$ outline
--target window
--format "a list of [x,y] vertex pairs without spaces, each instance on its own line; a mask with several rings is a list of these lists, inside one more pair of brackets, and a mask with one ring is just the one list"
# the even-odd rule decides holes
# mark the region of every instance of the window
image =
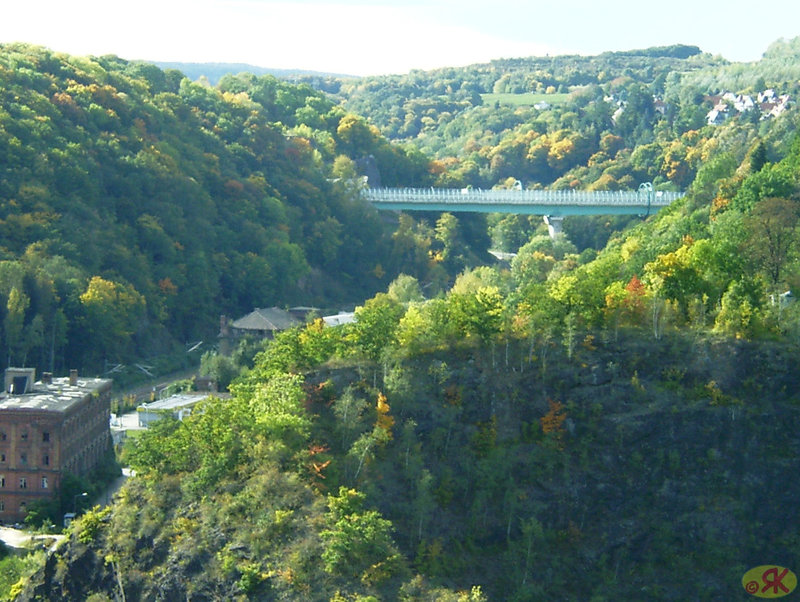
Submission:
[[50,462],[49,461],[49,455],[45,454],[43,457],[43,465],[45,466],[49,466]]
[[21,439],[23,440],[27,440],[28,436],[28,435],[27,431],[21,433]]
[[6,434],[5,432],[0,431],[0,440],[4,441],[7,439]]
[[21,477],[19,482],[20,484],[20,489],[26,489],[27,487],[27,480],[25,477]]
[[48,478],[45,476],[44,475],[41,479],[41,488],[43,489],[47,489],[48,487]]
[[0,453],[0,462],[4,462],[6,461],[6,457],[5,453]]
[[42,435],[42,441],[45,442],[49,442],[50,440],[50,433],[48,432],[43,432]]
[[5,510],[4,501],[2,500],[0,500],[0,512],[3,512]]
[[22,465],[26,465],[27,463],[27,456],[25,453],[21,453],[23,454],[20,454],[20,464]]
[[4,476],[0,476],[0,488],[4,488],[5,486],[5,478]]

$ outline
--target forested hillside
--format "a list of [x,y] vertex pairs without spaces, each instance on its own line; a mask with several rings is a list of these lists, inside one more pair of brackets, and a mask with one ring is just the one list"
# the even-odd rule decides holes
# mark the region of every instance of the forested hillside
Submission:
[[[525,188],[541,187],[598,190],[635,189],[640,183],[650,181],[658,187],[684,191],[694,179],[698,169],[712,157],[729,152],[737,163],[759,142],[761,160],[780,158],[793,137],[793,127],[769,115],[775,103],[758,101],[759,94],[769,90],[797,101],[800,77],[797,66],[798,40],[773,43],[759,63],[735,64],[701,53],[697,47],[679,46],[603,54],[594,57],[562,56],[495,61],[483,65],[337,82],[336,94],[349,108],[369,118],[391,140],[411,142],[436,159],[433,165],[437,186],[509,187],[518,179]],[[627,218],[569,218],[564,225],[568,236],[579,250],[602,247],[611,233],[631,221]],[[531,237],[540,221],[516,216],[493,216],[490,221],[493,245],[507,251],[514,251]],[[725,92],[749,95],[755,103],[740,112],[731,100],[724,101],[729,119],[715,127],[707,127],[707,117]]]
[[97,371],[107,362],[122,362],[215,334],[220,314],[240,316],[256,307],[351,303],[370,295],[394,277],[406,251],[403,236],[391,238],[392,230],[345,185],[355,174],[353,162],[371,156],[386,185],[428,185],[428,160],[419,153],[392,146],[362,120],[307,86],[288,85],[270,76],[226,77],[216,89],[191,82],[180,73],[113,57],[79,58],[29,46],[0,46],[0,308],[3,364],[30,365],[58,371],[73,367]]
[[[54,554],[20,599],[117,599],[123,590],[128,600],[178,599],[325,600],[744,600],[740,577],[750,567],[769,562],[796,567],[798,527],[792,515],[799,484],[784,477],[797,469],[797,346],[711,342],[673,335],[654,343],[635,333],[602,340],[584,337],[569,354],[566,346],[536,340],[533,355],[525,341],[494,350],[468,345],[401,358],[395,354],[382,366],[325,370],[302,377],[275,371],[268,354],[236,389],[233,400],[211,402],[185,422],[165,421],[142,437],[127,457],[139,474],[112,511],[89,513],[74,532],[70,544]],[[382,373],[376,389],[372,368]],[[675,580],[676,572],[693,578]]]
[[[446,71],[454,83],[487,66],[327,84],[349,102],[362,102],[367,118],[348,114],[311,88],[244,76],[224,78],[216,90],[182,80],[174,98],[185,88],[215,102],[252,104],[266,82],[279,90],[266,127],[292,152],[286,170],[300,170],[317,188],[263,176],[285,200],[284,243],[297,245],[313,274],[308,232],[289,200],[308,211],[335,206],[336,176],[360,174],[367,164],[354,161],[368,147],[386,184],[497,185],[614,188],[651,180],[658,187],[686,190],[686,197],[642,221],[576,220],[554,241],[533,221],[493,216],[480,232],[481,220],[458,215],[399,217],[393,235],[378,237],[389,259],[376,271],[377,252],[366,255],[378,294],[365,293],[350,324],[330,328],[317,319],[268,340],[230,386],[230,399],[210,399],[183,421],[166,419],[126,444],[121,458],[137,471],[112,509],[89,511],[69,532],[69,542],[47,558],[44,569],[19,584],[20,599],[237,600],[727,600],[744,598],[741,577],[749,567],[772,563],[798,570],[798,527],[794,512],[800,441],[793,427],[798,413],[800,310],[791,293],[800,283],[800,142],[797,110],[790,104],[777,114],[737,109],[738,95],[796,94],[798,40],[777,42],[758,65],[729,65],[685,47],[603,55],[496,62],[484,85],[521,81],[519,89],[476,88],[445,112],[430,111],[429,130],[400,133],[376,106],[411,112],[410,89],[443,102],[457,91],[436,87]],[[549,60],[553,73],[533,78],[560,99],[549,108],[508,105],[479,95],[535,92],[530,65],[541,71]],[[489,235],[517,254],[508,264],[478,265],[463,243]],[[710,125],[707,114],[725,91],[733,95],[724,121]],[[239,142],[231,156],[252,161],[236,127],[210,122]],[[334,254],[330,273],[346,283],[353,273],[344,256]],[[416,146],[392,147],[378,131]],[[446,146],[448,126],[463,127]]]

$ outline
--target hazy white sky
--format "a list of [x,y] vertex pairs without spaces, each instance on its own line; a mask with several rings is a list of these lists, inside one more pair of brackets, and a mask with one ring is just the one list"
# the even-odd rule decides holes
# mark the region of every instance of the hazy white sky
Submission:
[[760,4],[751,0],[668,0],[660,2],[637,0],[300,0],[281,2],[257,0],[3,0],[0,15],[0,42],[28,42],[71,54],[90,55],[115,54],[129,60],[208,62],[241,62],[264,67],[308,69],[355,75],[405,73],[410,70],[463,65],[499,58],[568,53],[587,54],[683,43],[697,45],[703,50],[736,61],[756,61],[774,40],[800,36],[800,0],[774,0]]

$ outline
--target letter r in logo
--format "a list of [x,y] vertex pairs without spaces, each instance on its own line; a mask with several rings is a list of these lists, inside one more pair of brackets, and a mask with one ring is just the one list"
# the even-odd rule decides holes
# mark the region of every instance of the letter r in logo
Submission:
[[785,567],[782,573],[778,574],[778,567],[774,567],[765,571],[762,575],[762,581],[764,585],[760,592],[766,593],[769,588],[773,588],[773,594],[778,594],[778,587],[785,593],[789,593],[790,591],[782,582],[789,571],[789,569]]

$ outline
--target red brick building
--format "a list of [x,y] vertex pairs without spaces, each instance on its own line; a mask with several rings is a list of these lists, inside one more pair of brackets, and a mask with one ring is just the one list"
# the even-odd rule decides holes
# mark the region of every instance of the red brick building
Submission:
[[53,378],[45,372],[41,381],[35,382],[34,369],[6,369],[4,391],[0,396],[0,522],[7,524],[24,520],[28,504],[57,494],[64,472],[85,476],[103,459],[111,444],[109,423],[111,379],[79,378],[76,371],[71,372],[70,377]]

